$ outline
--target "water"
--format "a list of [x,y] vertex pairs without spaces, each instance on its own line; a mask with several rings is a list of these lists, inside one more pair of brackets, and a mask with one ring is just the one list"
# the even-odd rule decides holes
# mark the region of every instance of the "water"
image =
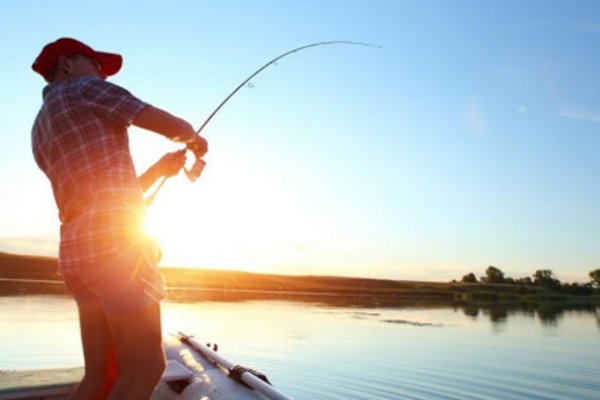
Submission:
[[[233,302],[211,301],[188,303],[165,303],[162,309],[165,333],[181,330],[193,333],[204,342],[218,342],[221,354],[234,361],[265,372],[276,386],[297,399],[570,399],[600,399],[600,318],[594,310],[523,311],[438,308],[400,308],[344,307],[293,301],[254,300]],[[17,369],[80,366],[83,361],[79,343],[76,306],[68,296],[29,296],[0,297],[0,369]]]

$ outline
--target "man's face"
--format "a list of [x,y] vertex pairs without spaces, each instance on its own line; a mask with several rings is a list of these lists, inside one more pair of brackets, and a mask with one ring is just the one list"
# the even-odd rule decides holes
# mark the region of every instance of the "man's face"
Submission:
[[89,76],[96,76],[104,79],[107,77],[101,71],[100,63],[95,59],[83,55],[79,55],[70,59],[72,68],[72,76],[76,77]]

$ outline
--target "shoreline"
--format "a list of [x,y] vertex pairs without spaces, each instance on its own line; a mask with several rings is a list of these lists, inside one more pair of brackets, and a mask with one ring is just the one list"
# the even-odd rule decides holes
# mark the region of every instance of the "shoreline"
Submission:
[[[518,306],[552,305],[565,306],[600,306],[600,295],[576,296],[534,286],[479,283],[405,281],[362,278],[321,276],[289,276],[222,270],[162,267],[161,271],[165,278],[170,297],[176,301],[190,301],[214,298],[250,298],[254,299],[265,298],[322,299],[339,300],[343,299],[355,303],[390,304],[421,304],[458,306],[495,305]],[[20,255],[0,253],[0,295],[37,294],[69,294],[56,270],[57,258]]]

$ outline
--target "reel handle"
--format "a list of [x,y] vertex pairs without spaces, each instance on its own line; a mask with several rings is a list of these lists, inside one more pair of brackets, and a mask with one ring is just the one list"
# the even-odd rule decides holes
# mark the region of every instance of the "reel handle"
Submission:
[[187,177],[191,182],[195,182],[201,175],[206,163],[202,158],[197,158],[193,165],[189,170],[184,168],[183,168],[185,173]]

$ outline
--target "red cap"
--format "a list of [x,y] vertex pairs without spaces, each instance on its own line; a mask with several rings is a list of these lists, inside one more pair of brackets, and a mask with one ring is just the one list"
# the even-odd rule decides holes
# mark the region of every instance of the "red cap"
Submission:
[[77,40],[70,38],[61,38],[45,46],[32,65],[32,69],[43,76],[46,80],[49,73],[57,63],[60,56],[69,56],[79,54],[95,59],[100,63],[101,72],[107,76],[116,74],[120,69],[122,65],[122,56],[118,54],[99,52],[94,50],[85,44]]

